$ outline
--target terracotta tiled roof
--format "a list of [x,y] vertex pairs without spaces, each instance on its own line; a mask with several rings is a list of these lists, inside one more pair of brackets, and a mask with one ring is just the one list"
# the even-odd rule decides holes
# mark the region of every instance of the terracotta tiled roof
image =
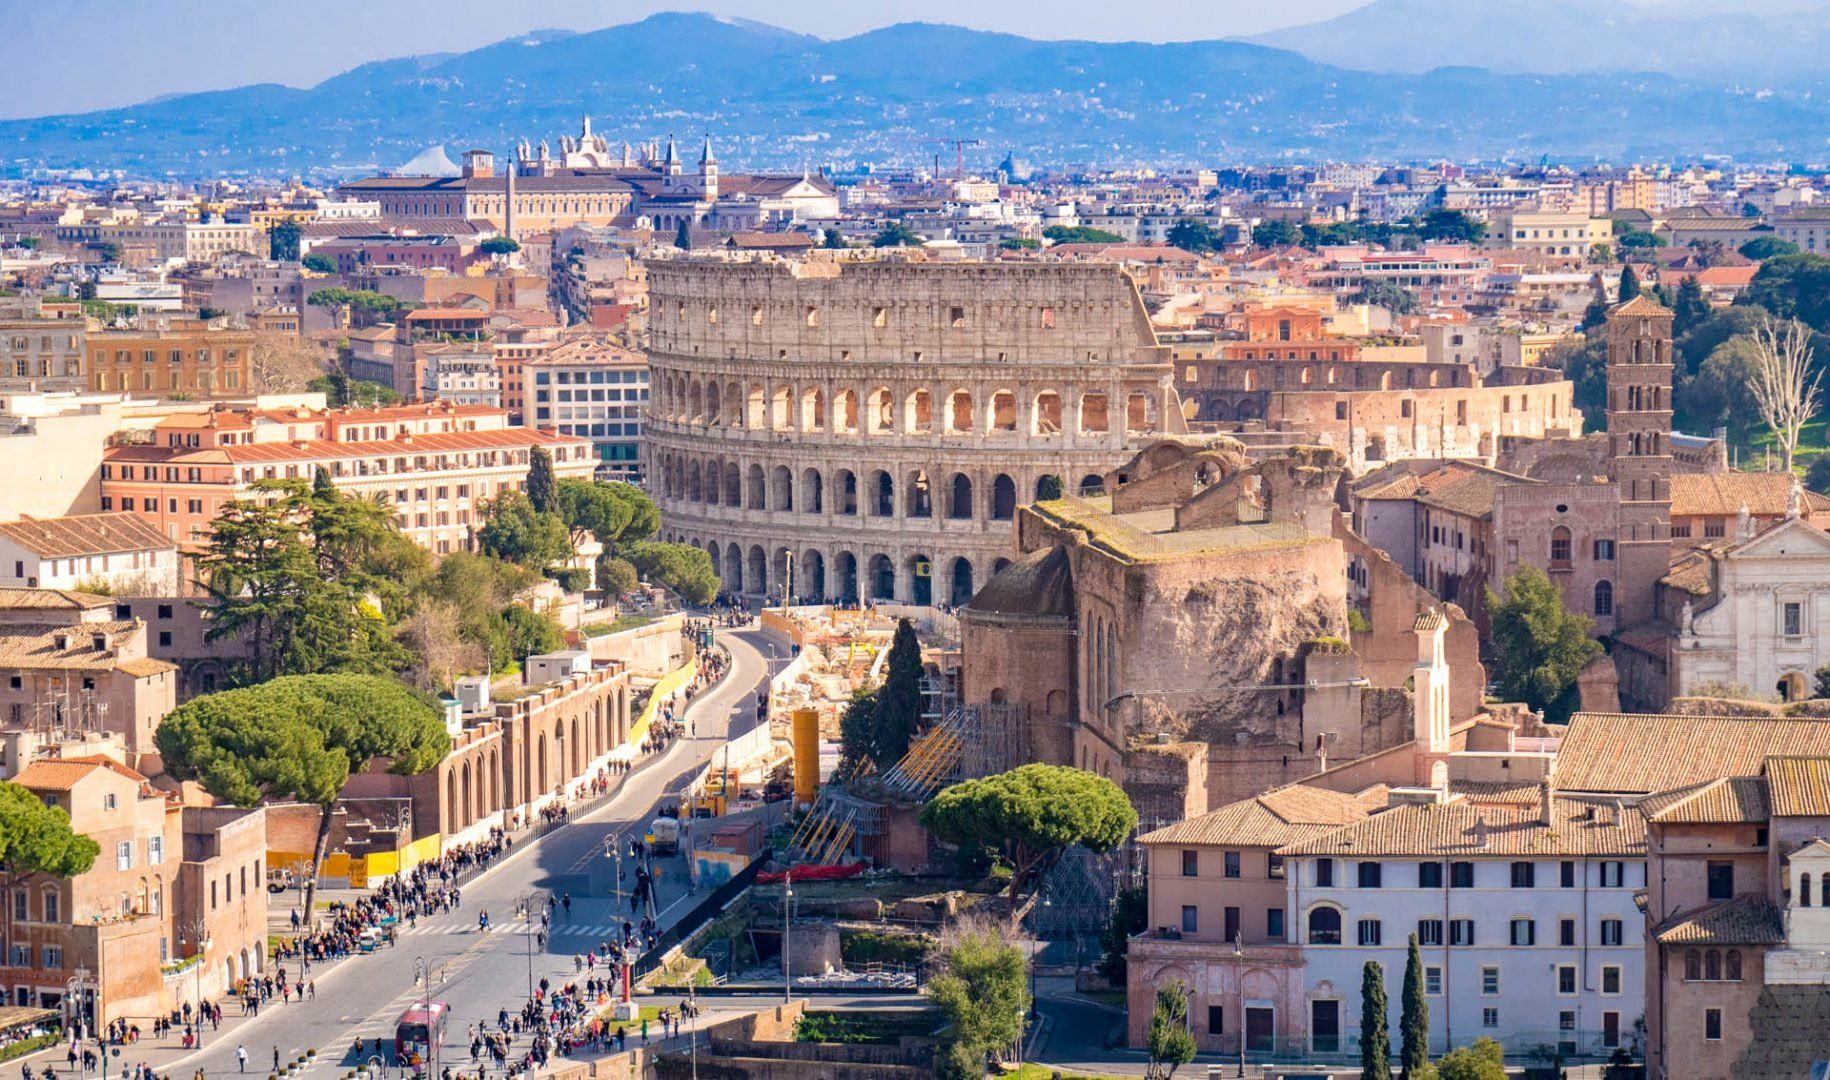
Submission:
[[1158,829],[1140,838],[1143,843],[1213,845],[1278,846],[1327,833],[1366,816],[1367,811],[1356,796],[1298,784],[1225,806],[1217,810]]
[[1675,917],[1654,929],[1653,934],[1660,943],[1670,945],[1767,945],[1784,944],[1785,938],[1780,911],[1764,897],[1743,896]]
[[0,588],[0,610],[88,610],[112,606],[113,600],[108,597],[68,590],[15,588]]
[[69,760],[46,758],[40,758],[27,763],[14,778],[19,785],[35,790],[70,790],[79,782],[93,772],[102,767],[99,763],[88,760]]
[[1573,717],[1558,753],[1558,784],[1566,790],[1631,794],[1663,792],[1728,776],[1757,776],[1768,757],[1793,755],[1830,756],[1830,720],[1799,718],[1687,716],[1652,714],[1578,713]]
[[1766,760],[1766,779],[1774,816],[1793,817],[1830,817],[1830,760],[1824,757],[1776,756]]
[[1733,824],[1765,822],[1770,818],[1766,782],[1758,777],[1723,777],[1715,780],[1649,796],[1638,805],[1648,821],[1663,824]]
[[1672,311],[1659,304],[1644,293],[1616,307],[1610,314],[1623,316],[1646,317],[1668,317],[1673,315]]
[[[1715,474],[1673,474],[1670,489],[1673,516],[1735,516],[1744,503],[1755,516],[1777,516],[1785,513],[1793,478],[1781,472],[1746,473],[1730,472]],[[1803,505],[1806,510],[1830,509],[1830,498],[1806,490]]]
[[0,536],[41,557],[62,558],[154,550],[175,550],[177,544],[136,514],[119,512],[40,519],[29,519],[0,525]]
[[1645,820],[1634,807],[1603,807],[1559,797],[1553,801],[1552,825],[1540,824],[1537,806],[1480,806],[1461,801],[1446,804],[1398,805],[1359,822],[1280,849],[1285,855],[1395,857],[1460,855],[1470,857],[1578,855],[1643,855],[1646,850]]
[[1709,558],[1699,551],[1691,550],[1674,559],[1668,572],[1660,581],[1664,585],[1682,590],[1692,595],[1699,596],[1707,595],[1712,585]]
[[116,669],[135,678],[146,678],[179,670],[178,665],[162,660],[151,658],[136,658],[121,661],[116,665]]
[[[141,624],[131,621],[105,621],[73,624],[27,625],[10,625],[0,629],[0,669],[95,671],[114,671],[121,662],[117,654],[119,643],[133,638],[141,632]],[[110,640],[110,648],[100,651],[93,648],[96,634],[106,634]],[[63,647],[58,646],[59,636],[64,638]]]
[[1453,794],[1465,797],[1468,801],[1478,805],[1504,804],[1537,805],[1540,798],[1540,785],[1534,782],[1450,780],[1450,789]]
[[1357,498],[1371,500],[1409,499],[1416,495],[1421,485],[1419,478],[1412,473],[1404,472],[1396,476],[1372,479],[1367,486],[1356,489],[1354,493]]

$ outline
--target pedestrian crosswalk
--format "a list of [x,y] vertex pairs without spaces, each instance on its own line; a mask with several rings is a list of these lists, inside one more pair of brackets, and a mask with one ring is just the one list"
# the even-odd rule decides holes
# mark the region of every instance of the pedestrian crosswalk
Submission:
[[[481,933],[526,932],[525,925],[518,923],[494,923],[484,932],[474,922],[445,925],[422,923],[417,925],[398,928],[397,933],[402,937],[437,935],[475,935]],[[592,937],[605,940],[622,932],[621,920],[614,923],[562,923],[549,927],[547,931],[551,937]]]
[[435,935],[475,935],[483,933],[507,932],[512,929],[519,929],[519,924],[493,923],[486,929],[481,929],[474,923],[462,923],[443,925],[427,923],[412,926],[396,927],[398,936],[405,937]]

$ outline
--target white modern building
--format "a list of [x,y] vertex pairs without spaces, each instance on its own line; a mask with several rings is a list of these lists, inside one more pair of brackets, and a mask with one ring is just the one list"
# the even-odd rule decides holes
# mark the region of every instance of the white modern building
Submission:
[[1409,937],[1419,940],[1433,1053],[1489,1036],[1515,1055],[1548,1043],[1568,1054],[1602,1055],[1630,1041],[1644,1001],[1644,916],[1635,905],[1635,893],[1645,888],[1646,828],[1637,808],[1566,798],[1541,785],[1514,788],[1512,802],[1433,801],[1419,789],[1420,803],[1396,807],[1283,849],[1292,933],[1303,949],[1307,1040],[1316,1054],[1357,1052],[1360,1039],[1360,992],[1364,962],[1375,959],[1383,966],[1391,1012],[1388,1027],[1397,1043]]
[[600,478],[640,483],[643,473],[641,454],[644,410],[649,397],[649,367],[645,356],[594,337],[570,340],[524,363],[524,423],[545,430],[592,440]]

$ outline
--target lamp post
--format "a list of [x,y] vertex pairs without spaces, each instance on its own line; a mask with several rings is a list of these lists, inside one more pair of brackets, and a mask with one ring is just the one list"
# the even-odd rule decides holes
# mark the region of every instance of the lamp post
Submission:
[[791,913],[793,894],[791,884],[791,868],[784,873],[783,892],[783,914],[782,963],[784,987],[784,1004],[791,1003],[792,997],[791,991],[790,942]]
[[604,841],[605,853],[613,859],[615,878],[612,885],[613,909],[619,911],[622,892],[621,887],[622,875],[620,865],[621,856],[620,849],[620,838],[613,832],[606,835]]
[[516,900],[517,911],[524,921],[524,935],[526,940],[527,978],[527,995],[529,1000],[533,999],[534,989],[532,973],[533,938],[533,919],[536,907],[540,899],[539,891],[525,893]]
[[424,957],[415,957],[415,979],[421,986],[421,998],[422,1010],[426,1014],[427,1036],[427,1045],[425,1059],[428,1069],[427,1076],[438,1076],[438,1066],[439,1044],[435,1037],[436,1026],[432,1020],[430,1012],[430,988],[435,978],[441,980],[447,963],[440,963],[429,970]]
[[189,931],[191,941],[195,942],[194,960],[196,999],[197,1006],[194,1020],[196,1037],[195,1048],[200,1050],[203,1045],[203,999],[201,991],[201,975],[206,960],[205,955],[209,941],[205,919],[199,916],[188,920],[179,920],[181,948],[188,942],[183,932]]

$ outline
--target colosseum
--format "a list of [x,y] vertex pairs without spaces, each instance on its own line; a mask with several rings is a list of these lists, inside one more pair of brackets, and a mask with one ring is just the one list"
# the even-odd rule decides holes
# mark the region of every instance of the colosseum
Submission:
[[1095,485],[1150,436],[1185,431],[1165,348],[1159,346],[1134,281],[1116,266],[934,262],[852,253],[801,261],[709,254],[686,255],[649,264],[651,399],[646,432],[651,473],[665,538],[709,551],[728,591],[820,601],[868,598],[959,605],[1010,559],[1014,511],[1053,476],[1068,490]]

